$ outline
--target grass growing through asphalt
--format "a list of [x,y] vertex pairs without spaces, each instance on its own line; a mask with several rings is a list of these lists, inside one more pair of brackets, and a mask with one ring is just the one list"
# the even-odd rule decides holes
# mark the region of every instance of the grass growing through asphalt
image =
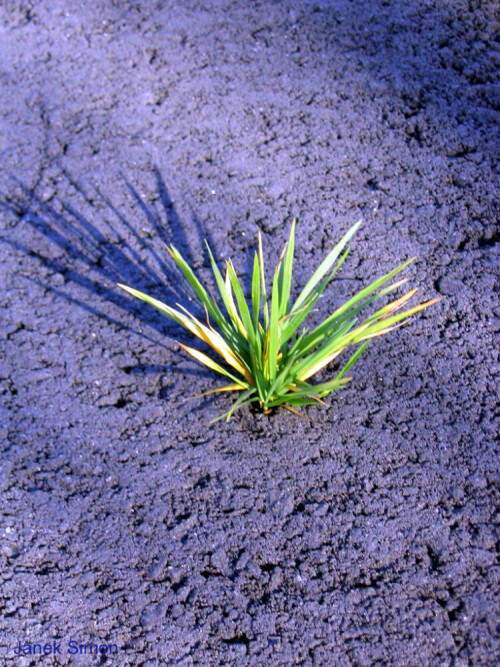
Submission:
[[[346,374],[363,353],[371,339],[385,334],[400,326],[411,316],[425,309],[440,299],[433,299],[405,310],[400,310],[417,293],[415,288],[366,315],[367,309],[405,283],[407,279],[392,280],[416,258],[409,259],[367,286],[328,316],[322,323],[310,330],[303,324],[348,256],[348,243],[359,227],[360,221],[352,227],[326,256],[292,304],[290,299],[295,238],[295,221],[274,273],[270,294],[267,290],[261,233],[254,257],[250,301],[245,298],[242,286],[231,261],[227,259],[224,277],[219,269],[208,244],[207,248],[220,299],[220,304],[212,297],[174,246],[168,247],[168,252],[184,276],[205,312],[206,322],[202,322],[179,304],[174,308],[133,288],[120,284],[121,289],[153,306],[188,330],[219,355],[219,362],[198,349],[179,343],[180,347],[205,366],[229,379],[230,383],[202,395],[218,392],[238,392],[239,396],[230,409],[214,421],[226,417],[228,422],[234,411],[250,403],[257,403],[266,415],[274,408],[282,406],[300,415],[299,406],[317,403],[327,405],[324,400],[332,392],[345,386],[350,379]],[[347,350],[355,347],[354,351],[332,380],[313,384],[309,380]]]

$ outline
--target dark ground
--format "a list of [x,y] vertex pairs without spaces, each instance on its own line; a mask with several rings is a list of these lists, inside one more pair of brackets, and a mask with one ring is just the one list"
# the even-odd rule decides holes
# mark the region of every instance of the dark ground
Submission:
[[[455,0],[167,1],[2,0],[0,7],[1,300],[1,648],[2,664],[332,666],[479,666],[500,664],[499,473],[496,402],[498,371],[498,221],[500,86],[500,30],[495,2]],[[420,259],[408,273],[422,300],[441,294],[445,299],[399,331],[369,347],[348,389],[334,397],[331,410],[309,409],[314,424],[281,410],[269,417],[244,409],[229,423],[206,424],[232,404],[228,396],[185,404],[184,397],[213,387],[215,378],[187,359],[174,341],[189,338],[150,309],[125,297],[115,286],[118,279],[172,301],[177,298],[163,243],[173,241],[208,275],[201,239],[208,237],[219,259],[230,255],[243,273],[260,227],[272,265],[285,241],[292,216],[299,217],[296,279],[301,286],[329,247],[362,215],[365,221],[342,276],[321,303],[324,314],[363,283],[416,253]],[[69,640],[119,645],[118,657],[69,656],[66,652]],[[32,659],[13,655],[19,642],[61,642],[62,656]]]

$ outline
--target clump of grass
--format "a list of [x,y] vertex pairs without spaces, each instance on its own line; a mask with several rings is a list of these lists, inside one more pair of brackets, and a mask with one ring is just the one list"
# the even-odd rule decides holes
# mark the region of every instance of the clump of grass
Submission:
[[[345,386],[350,379],[346,374],[363,353],[371,339],[387,333],[401,325],[411,316],[425,309],[440,299],[433,299],[402,311],[402,307],[415,295],[416,287],[366,316],[366,309],[404,284],[405,280],[391,281],[416,258],[411,258],[360,291],[311,330],[302,325],[349,254],[348,243],[360,225],[361,220],[353,226],[326,256],[291,306],[290,300],[295,236],[295,221],[274,273],[270,296],[267,291],[261,233],[254,258],[250,302],[246,300],[241,283],[230,260],[226,261],[225,277],[221,274],[207,242],[207,247],[212,269],[225,313],[204,287],[176,248],[171,246],[168,252],[186,279],[205,312],[206,324],[178,304],[173,308],[133,288],[120,284],[124,290],[158,309],[212,348],[226,364],[222,365],[201,351],[180,343],[180,347],[206,367],[230,379],[231,383],[201,395],[219,392],[240,392],[238,397],[228,412],[219,417],[229,420],[235,410],[250,403],[258,403],[265,414],[280,405],[300,415],[297,407],[310,404],[326,404],[324,400],[330,393]],[[348,349],[359,345],[332,380],[313,384],[309,380]]]

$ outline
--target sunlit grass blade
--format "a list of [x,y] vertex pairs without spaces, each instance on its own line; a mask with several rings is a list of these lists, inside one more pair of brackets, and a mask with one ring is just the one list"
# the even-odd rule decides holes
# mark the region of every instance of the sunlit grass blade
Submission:
[[294,218],[292,225],[289,239],[283,251],[278,267],[278,277],[279,309],[279,319],[281,319],[289,312],[290,304],[290,296],[293,264],[293,260],[295,241],[295,226],[296,222]]
[[342,379],[345,375],[359,358],[363,353],[367,347],[370,341],[365,341],[354,353],[338,374],[336,376],[335,381]]
[[227,363],[244,376],[247,380],[252,381],[252,377],[248,369],[241,358],[233,351],[227,342],[220,334],[204,325],[193,316],[188,313],[184,314],[176,309],[170,307],[158,300],[153,298],[146,294],[122,284],[118,285],[130,294],[144,301],[159,310],[182,326],[187,329],[194,335],[209,345],[222,356]]
[[323,361],[329,358],[334,359],[338,352],[345,348],[349,344],[349,338],[352,334],[352,330],[356,323],[356,319],[352,319],[344,323],[334,337],[326,337],[322,339],[322,344],[315,350],[306,356],[301,347],[299,352],[300,358],[292,369],[291,374],[296,378],[303,381],[315,374],[310,371],[317,367],[319,369],[325,367]]
[[373,324],[363,333],[363,338],[360,340],[366,340],[374,337],[379,336],[392,330],[396,324],[407,319],[411,316],[419,312],[440,301],[443,297],[438,297],[418,305],[412,308],[387,318],[382,319],[377,321]]
[[269,383],[273,382],[276,376],[278,351],[279,347],[279,297],[278,270],[276,270],[274,276],[271,299],[271,312],[269,326],[266,337],[266,343],[264,352],[265,368],[265,376]]
[[228,423],[233,413],[238,409],[250,403],[258,400],[258,398],[255,394],[255,388],[250,388],[243,392],[238,398],[232,406],[229,411],[215,418],[210,421],[211,424],[215,423],[225,418]]
[[298,377],[299,380],[304,381],[318,373],[322,369],[329,364],[341,354],[344,348],[340,347],[341,348],[335,350],[326,356],[322,357],[314,364],[309,367],[301,373]]
[[386,305],[374,313],[364,321],[366,322],[370,322],[387,318],[390,314],[398,310],[417,293],[417,288],[413,288],[403,295],[402,296]]
[[253,321],[253,326],[256,334],[259,334],[259,324],[260,306],[261,292],[260,271],[258,254],[255,252],[252,279],[252,299]]
[[249,386],[246,384],[241,384],[237,377],[233,375],[214,361],[209,357],[200,351],[194,348],[192,348],[181,343],[178,343],[180,347],[198,361],[207,367],[219,373],[228,377],[234,381],[240,389],[242,389]]
[[173,246],[167,249],[170,255],[185,277],[198,299],[206,308],[210,316],[214,321],[222,330],[226,330],[228,325],[218,306],[210,296],[205,288],[201,284],[190,267],[176,248]]
[[282,337],[283,343],[286,343],[305,320],[312,310],[328,285],[342,265],[349,253],[349,249],[347,249],[338,261],[335,267],[329,275],[320,285],[315,287],[300,308],[296,311],[292,311],[288,317],[283,330]]
[[224,279],[216,263],[209,245],[206,241],[206,245],[213,272],[220,295],[222,299],[230,320],[234,334],[233,340],[235,341],[236,345],[240,349],[245,346],[246,334],[245,328],[236,310],[231,290],[230,277],[226,270],[226,279]]
[[246,332],[246,337],[248,341],[248,346],[252,370],[252,374],[260,396],[263,397],[263,379],[262,356],[262,343],[258,327],[254,329],[252,317],[241,286],[233,266],[231,262],[227,262],[227,273],[229,277],[231,285],[235,295],[240,317]]
[[228,267],[226,270],[225,289],[227,304],[228,312],[231,318],[244,339],[248,340],[248,334],[247,330],[240,317],[236,308],[233,297],[233,290],[231,281],[231,277]]
[[186,401],[198,399],[218,393],[228,392],[241,391],[249,388],[245,385],[241,385],[234,383],[236,384],[227,385],[210,390],[188,397]]
[[334,380],[314,385],[314,388],[320,397],[326,397],[331,393],[346,386],[350,381],[351,383],[352,378],[343,376],[339,377],[340,373]]
[[331,250],[302,290],[294,304],[292,311],[296,311],[301,305],[314,288],[330,270],[346,245],[355,233],[361,224],[361,220],[352,226],[350,230],[346,233],[339,243]]
[[177,323],[186,328],[199,337],[196,327],[184,314],[158,300],[140,291],[120,283],[117,283],[119,287],[131,295],[139,299],[144,301],[172,319]]
[[269,309],[267,299],[267,295],[265,273],[262,239],[261,233],[259,230],[258,237],[258,248],[259,264],[261,283],[263,302],[264,330],[267,331],[269,324]]
[[[242,356],[235,352],[223,337],[211,327],[206,326],[180,306],[186,313],[184,320],[184,326],[190,330],[194,334],[214,349],[218,354],[222,356],[227,363],[239,372],[248,380],[252,383],[252,375]],[[178,312],[177,315],[182,315]]]
[[[326,337],[330,336],[343,322],[356,316],[377,299],[382,297],[393,289],[389,288],[379,289],[415,260],[415,258],[410,258],[363,289],[336,310],[310,333],[304,341],[303,345],[305,352],[313,349]],[[378,294],[374,294],[378,289]]]

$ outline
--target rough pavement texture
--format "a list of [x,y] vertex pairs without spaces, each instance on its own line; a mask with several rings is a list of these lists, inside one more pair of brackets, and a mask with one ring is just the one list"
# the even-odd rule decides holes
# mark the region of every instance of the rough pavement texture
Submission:
[[[0,654],[4,665],[40,665],[40,656],[15,656],[18,644],[60,642],[61,654],[43,660],[62,665],[435,666],[500,665],[499,475],[498,428],[498,229],[500,78],[500,32],[496,2],[473,0],[267,0],[263,2],[178,0],[3,0],[0,4],[1,433]],[[331,410],[309,409],[314,424],[281,410],[268,417],[244,409],[230,422],[207,426],[208,420],[229,408],[229,396],[187,403],[182,399],[213,387],[214,377],[187,360],[175,341],[189,338],[151,309],[120,294],[114,283],[123,281],[170,301],[182,298],[164,249],[171,240],[189,255],[202,276],[209,275],[202,240],[208,237],[219,259],[230,255],[244,274],[259,228],[263,231],[268,263],[276,261],[294,215],[298,218],[297,288],[332,244],[360,215],[365,222],[339,279],[320,304],[324,314],[365,282],[414,254],[421,259],[407,272],[423,300],[441,294],[446,298],[399,331],[369,346],[349,388],[334,397]],[[70,641],[118,646],[118,655],[67,654]]]

